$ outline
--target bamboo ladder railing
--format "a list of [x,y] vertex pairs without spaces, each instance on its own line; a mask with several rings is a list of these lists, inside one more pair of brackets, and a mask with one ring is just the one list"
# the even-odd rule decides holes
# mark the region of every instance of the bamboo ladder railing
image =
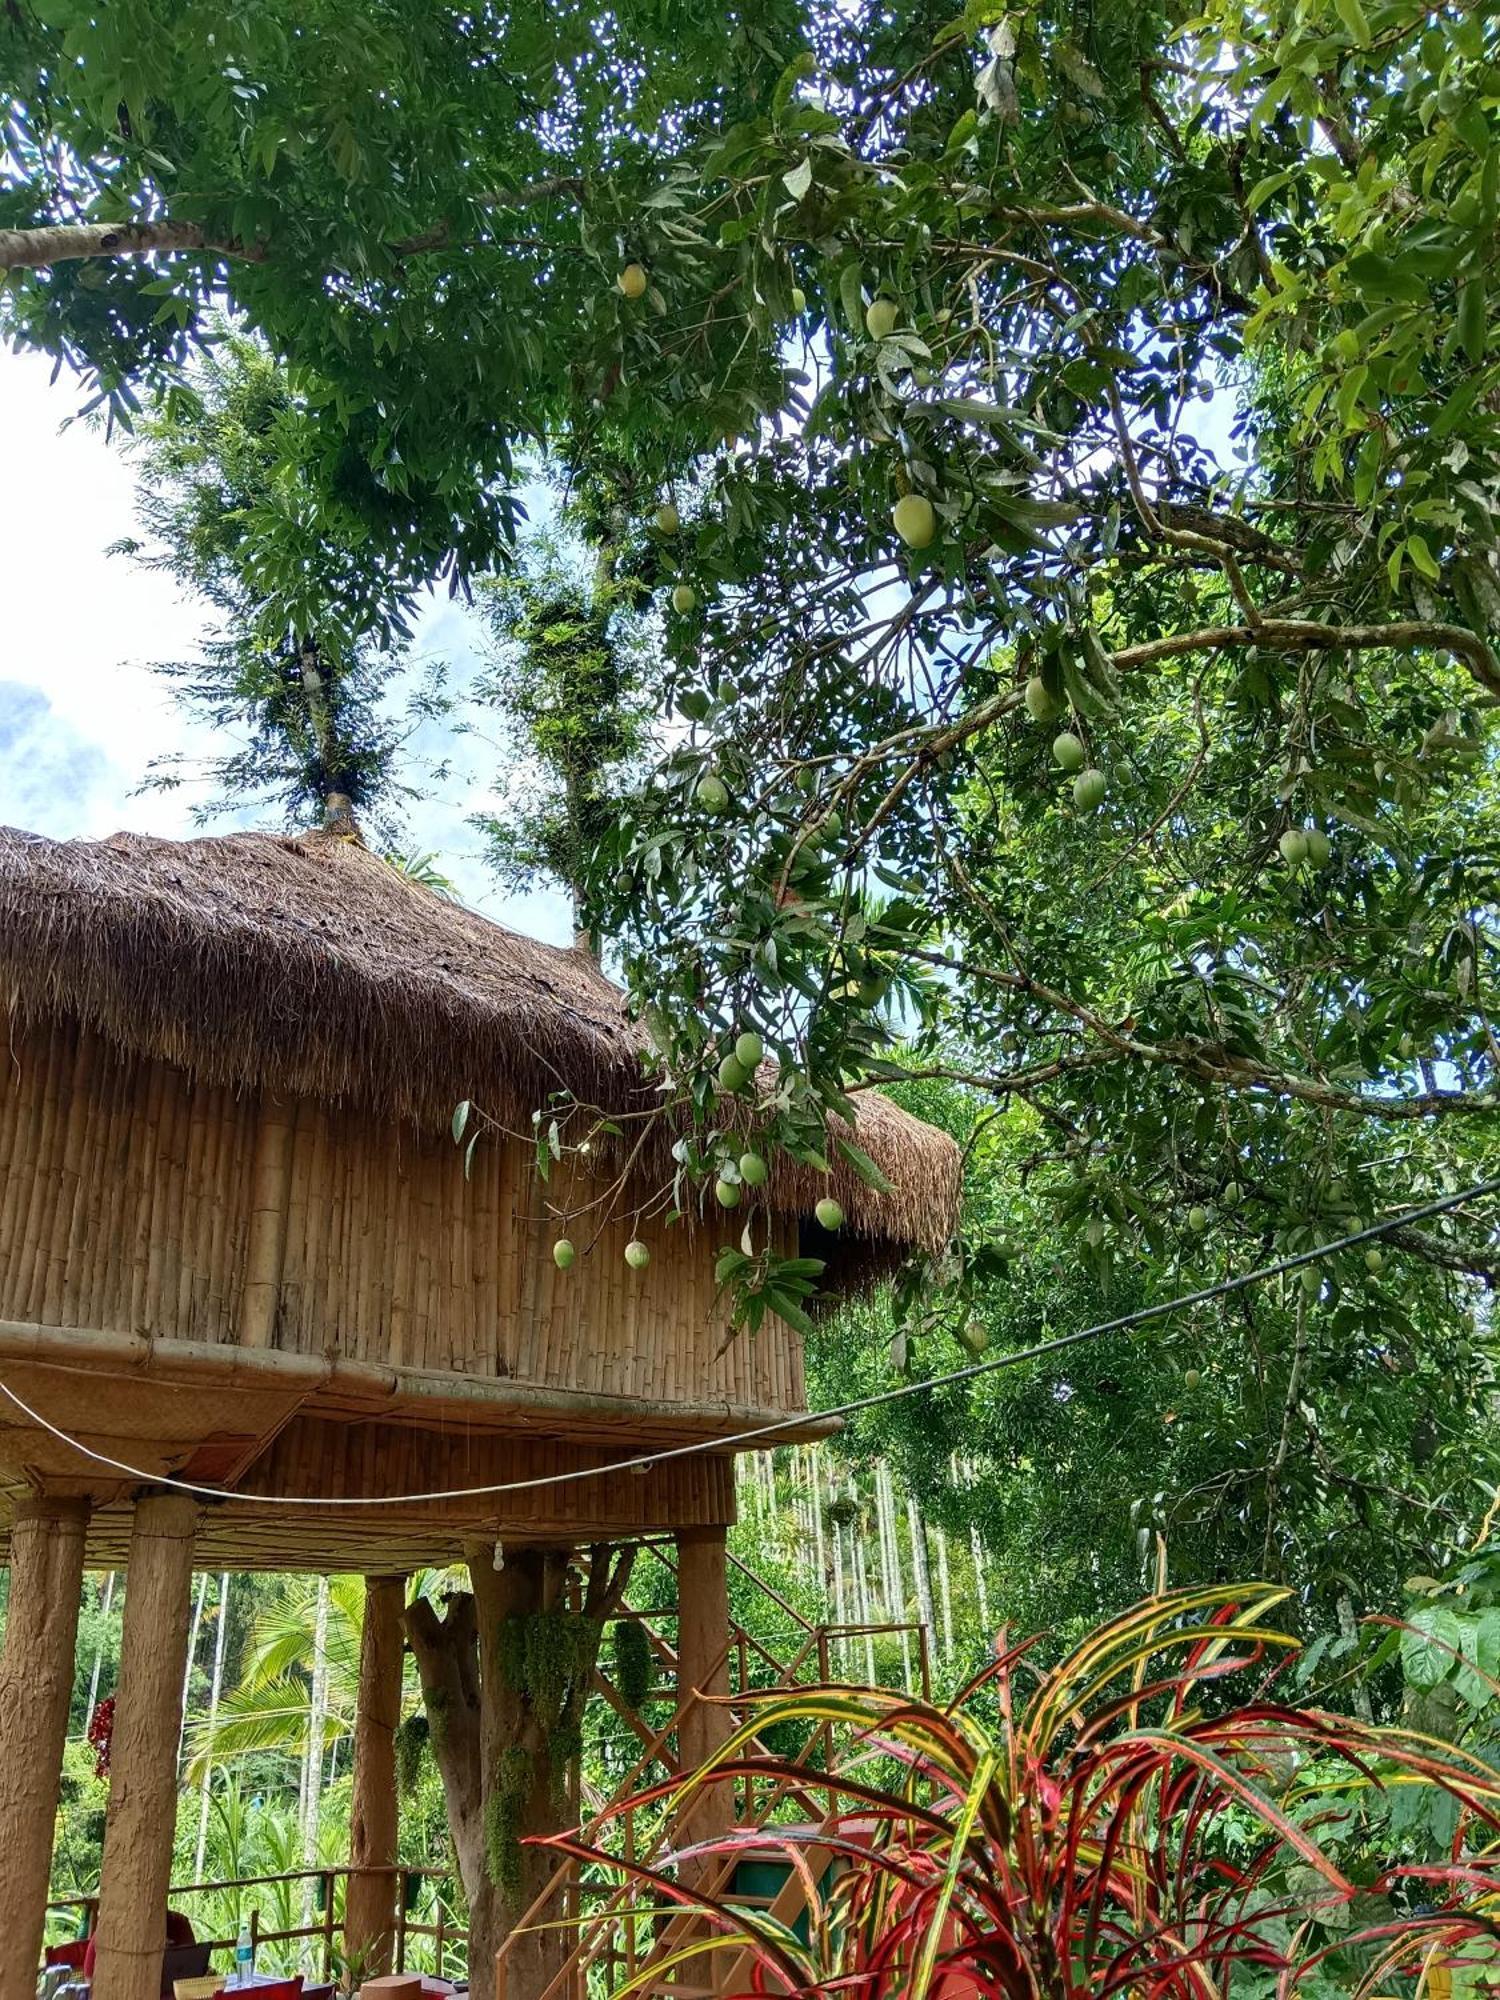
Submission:
[[[606,1893],[603,1907],[584,1917],[577,1904],[587,1889],[570,1858],[559,1865],[520,1917],[496,1958],[496,2000],[507,2000],[511,1939],[527,1928],[559,1921],[552,1913],[562,1904],[578,1936],[566,1960],[536,2000],[584,2000],[590,1971],[622,1969],[628,1979],[669,1958],[695,1935],[704,1936],[707,1919],[687,1905],[663,1923],[660,1905],[643,1900],[642,1885],[632,1876]],[[728,1661],[738,1669],[738,1689],[731,1690],[732,1709],[739,1710],[735,1695],[801,1686],[810,1663],[816,1683],[831,1681],[836,1645],[885,1635],[915,1640],[922,1693],[930,1696],[930,1659],[926,1627],[915,1621],[815,1624],[732,1553],[728,1561],[787,1617],[798,1642],[789,1659],[779,1659],[766,1643],[736,1623],[706,1678],[711,1680]],[[595,1678],[596,1689],[642,1740],[641,1754],[594,1812],[618,1825],[620,1858],[628,1867],[660,1865],[670,1857],[675,1840],[671,1813],[659,1813],[643,1840],[633,1795],[650,1787],[653,1765],[672,1776],[679,1768],[669,1748],[682,1722],[703,1699],[694,1688],[681,1692],[671,1717],[653,1732],[600,1671]],[[763,1831],[784,1801],[794,1800],[816,1825],[824,1822],[828,1808],[807,1789],[776,1780],[758,1797],[752,1780],[745,1778],[733,1825],[738,1832]],[[723,1898],[743,1857],[734,1855],[717,1864],[694,1889],[693,1895]],[[662,1665],[675,1671],[677,1654],[649,1619],[626,1605],[621,1614],[639,1621]],[[659,1991],[675,2000],[697,2000],[716,1991],[664,1978]],[[826,1753],[828,1728],[817,1724],[795,1761],[803,1761],[822,1742]],[[642,1951],[638,1932],[654,1922],[661,1933]],[[650,1552],[670,1570],[676,1569],[664,1548],[650,1544]],[[726,1962],[739,1956],[726,1946]],[[756,1683],[753,1669],[769,1676]]]

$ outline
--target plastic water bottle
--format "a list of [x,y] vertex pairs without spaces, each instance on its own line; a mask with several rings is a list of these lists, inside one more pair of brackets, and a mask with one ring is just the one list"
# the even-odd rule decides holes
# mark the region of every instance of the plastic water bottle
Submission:
[[240,1989],[251,1988],[254,1978],[254,1944],[250,1924],[247,1918],[241,1925],[235,1949],[235,1966],[233,1986]]

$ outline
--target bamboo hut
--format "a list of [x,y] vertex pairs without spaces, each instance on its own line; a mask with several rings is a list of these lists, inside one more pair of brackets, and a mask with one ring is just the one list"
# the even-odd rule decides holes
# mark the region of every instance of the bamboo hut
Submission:
[[[0,1522],[12,1574],[0,1683],[0,2000],[29,2000],[39,1949],[83,1567],[127,1567],[129,1582],[100,1904],[95,2000],[152,2000],[167,1882],[192,1569],[302,1568],[391,1578],[483,1546],[554,1551],[670,1533],[681,1545],[681,1677],[710,1676],[726,1621],[724,1535],[734,1505],[731,1446],[637,1470],[610,1468],[652,1446],[717,1441],[806,1410],[799,1337],[781,1322],[729,1339],[712,1269],[724,1231],[711,1221],[667,1227],[639,1215],[668,1155],[650,1136],[625,1165],[618,1139],[538,1180],[533,1112],[560,1100],[596,1107],[627,1134],[653,1129],[641,1033],[590,955],[521,938],[406,879],[356,841],[323,835],[61,842],[0,830],[0,958],[9,1018],[0,1104],[0,1381],[33,1415],[0,1396]],[[849,1172],[781,1174],[764,1190],[767,1224],[785,1245],[808,1239],[813,1201],[833,1191],[847,1212],[828,1272],[837,1289],[866,1283],[913,1245],[940,1247],[954,1223],[959,1167],[953,1143],[877,1097],[860,1111],[858,1139],[892,1183],[878,1194]],[[390,1729],[371,1725],[399,1686],[401,1593],[384,1584],[369,1593],[353,1838],[375,1885],[395,1854]],[[498,1125],[466,1162],[450,1128],[460,1099],[482,1105]],[[559,1209],[579,1250],[573,1270],[553,1264]],[[650,1242],[650,1269],[630,1271],[622,1249],[635,1232]],[[821,1435],[811,1417],[783,1441]]]

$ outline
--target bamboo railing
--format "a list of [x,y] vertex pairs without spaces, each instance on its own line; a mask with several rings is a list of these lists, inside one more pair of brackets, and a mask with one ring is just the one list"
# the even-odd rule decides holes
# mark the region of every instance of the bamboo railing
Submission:
[[[632,1875],[619,1884],[582,1879],[573,1860],[563,1860],[526,1909],[496,1956],[496,2000],[508,2000],[511,1941],[527,1928],[556,1923],[560,1907],[577,1937],[565,1962],[536,2000],[583,2000],[602,1974],[604,1991],[613,1990],[616,1974],[631,1980],[702,1932],[707,1919],[686,1906],[666,1914]],[[737,1727],[750,1711],[738,1698],[750,1693],[830,1681],[836,1647],[865,1637],[888,1636],[915,1639],[922,1695],[930,1698],[930,1660],[926,1628],[917,1621],[814,1623],[731,1553],[729,1564],[752,1581],[787,1617],[795,1642],[790,1658],[779,1659],[764,1640],[731,1623],[728,1644],[706,1677],[710,1681],[727,1660],[732,1667],[729,1706]],[[678,1770],[670,1746],[682,1722],[703,1699],[692,1689],[680,1695],[668,1721],[652,1733],[635,1718],[644,1745],[636,1760],[594,1812],[597,1820],[608,1813],[620,1859],[633,1866],[669,1863],[674,1843],[672,1815],[654,1808],[642,1831],[642,1815],[631,1798],[661,1776]],[[808,1790],[779,1780],[758,1793],[747,1778],[735,1803],[734,1827],[741,1831],[766,1829],[784,1803],[796,1804],[813,1824],[823,1824],[828,1807]],[[743,1856],[738,1853],[714,1867],[695,1888],[695,1894],[723,1897]],[[676,2000],[696,2000],[715,1991],[665,1979],[660,1991]],[[658,1656],[675,1667],[675,1653],[647,1619],[639,1618]],[[828,1746],[828,1727],[817,1725],[794,1762]],[[600,1907],[585,1916],[578,1907],[590,1895],[604,1898]],[[676,1569],[667,1550],[653,1544],[649,1552],[670,1569]],[[740,1955],[726,1946],[726,1966]]]
[[[337,1892],[355,1871],[347,1866],[331,1866],[225,1880],[207,1880],[174,1884],[168,1889],[169,1907],[181,1908],[191,1921],[193,1899],[230,1895],[243,1902],[248,1892],[263,1890],[267,1895],[249,1905],[247,1918],[255,1948],[291,1944],[312,1946],[312,1957],[325,1982],[333,1980],[341,1970],[342,1899]],[[433,1923],[412,1915],[413,1889],[425,1881],[452,1880],[452,1868],[400,1865],[374,1872],[392,1875],[395,1906],[393,1970],[430,1970],[442,1976],[449,1953],[464,1955],[467,1936],[462,1923],[453,1921],[439,1897]],[[290,1891],[309,1882],[316,1884],[316,1921],[309,1924],[266,1925],[261,1922],[261,1904],[276,1890]],[[90,1934],[97,1912],[97,1895],[51,1898],[48,1912],[79,1912],[79,1936]],[[234,1952],[238,1930],[223,1936],[206,1934],[195,1924],[198,1942],[215,1951]],[[431,1967],[407,1967],[413,1941],[431,1939]]]
[[[581,1879],[572,1860],[561,1861],[511,1933],[550,1920],[560,1906],[577,1935],[567,1961],[537,2000],[584,2000],[591,1971],[601,1973],[608,1991],[615,1973],[630,1977],[683,1944],[706,1921],[688,1908],[665,1914],[632,1877],[620,1885]],[[782,1614],[792,1644],[785,1652],[735,1623],[706,1680],[729,1666],[730,1710],[737,1726],[750,1713],[744,1695],[829,1681],[835,1678],[837,1649],[868,1636],[914,1641],[921,1694],[930,1698],[930,1658],[927,1629],[918,1621],[815,1623],[732,1553],[727,1560]],[[676,1693],[670,1716],[655,1728],[630,1707],[601,1666],[595,1673],[595,1690],[640,1744],[637,1754],[607,1796],[588,1789],[584,1802],[593,1821],[609,1815],[622,1860],[657,1867],[671,1856],[675,1835],[670,1811],[637,1808],[631,1798],[679,1769],[674,1747],[681,1724],[704,1699],[693,1689]],[[193,1899],[288,1889],[315,1882],[315,1923],[263,1926],[258,1902],[247,1913],[257,1946],[307,1945],[326,1982],[342,1970],[342,1889],[355,1870],[337,1865],[239,1879],[173,1884],[169,1901],[191,1917]],[[433,1923],[410,1914],[414,1884],[453,1879],[454,1868],[400,1865],[390,1869],[395,1903],[393,1969],[461,1974],[467,1937],[439,1898]],[[827,1807],[810,1789],[779,1781],[759,1788],[747,1777],[734,1789],[734,1826],[741,1830],[766,1829],[783,1805],[795,1806],[812,1824],[822,1824]],[[661,1666],[675,1676],[677,1652],[653,1620],[625,1603],[617,1615],[640,1623]],[[98,1898],[84,1894],[49,1901],[48,1911],[78,1911],[81,1935],[91,1929]],[[697,1885],[698,1892],[718,1897],[728,1888],[741,1855],[723,1862]],[[829,1745],[826,1725],[816,1726],[794,1763]],[[497,2000],[507,2000],[508,1943],[497,1957]],[[431,1967],[408,1965],[417,1940],[430,1941]],[[642,1551],[676,1572],[669,1549],[649,1542]],[[236,1935],[204,1937],[211,1950],[233,1950]],[[671,1982],[661,1992],[687,2000],[700,1990]],[[584,1915],[581,1904],[602,1897],[600,1906]],[[738,1956],[726,1946],[726,1963]]]

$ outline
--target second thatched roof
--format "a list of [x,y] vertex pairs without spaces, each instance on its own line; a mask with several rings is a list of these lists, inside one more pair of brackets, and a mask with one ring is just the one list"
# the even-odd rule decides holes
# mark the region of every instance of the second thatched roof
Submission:
[[[178,841],[125,833],[100,841],[58,841],[0,828],[0,976],[10,1008],[26,1020],[72,1015],[133,1052],[174,1063],[207,1080],[366,1106],[394,1119],[440,1129],[463,1097],[518,1122],[560,1090],[619,1114],[656,1101],[642,1070],[643,1038],[617,989],[588,954],[527,939],[411,881],[358,843],[317,834],[289,838],[245,833]],[[805,1213],[820,1193],[834,1193],[855,1232],[882,1245],[941,1248],[956,1227],[961,1163],[953,1140],[873,1092],[862,1097],[856,1138],[893,1185],[877,1193],[840,1163],[827,1178],[797,1170],[774,1180],[770,1196],[780,1211]]]

